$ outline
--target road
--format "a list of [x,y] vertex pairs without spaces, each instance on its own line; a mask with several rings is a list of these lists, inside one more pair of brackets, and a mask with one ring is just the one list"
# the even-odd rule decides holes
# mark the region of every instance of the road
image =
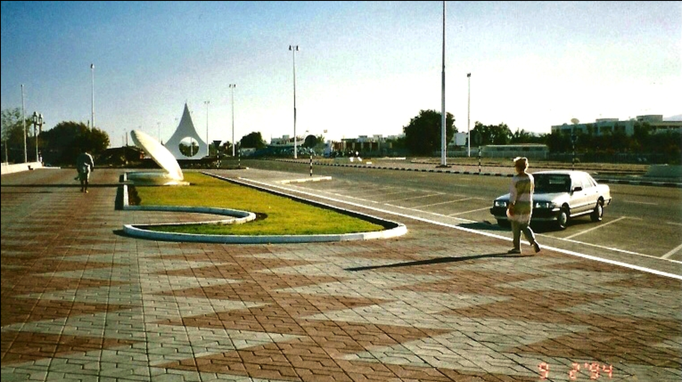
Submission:
[[[489,211],[493,199],[507,191],[511,179],[507,177],[361,168],[353,167],[315,166],[315,176],[330,176],[330,181],[295,183],[287,185],[288,189],[390,212],[397,216],[411,217],[498,236],[511,237],[509,229],[498,226]],[[616,262],[682,275],[682,188],[621,184],[610,184],[613,201],[605,210],[603,222],[593,224],[588,217],[575,218],[565,231],[545,226],[534,226],[540,244]],[[250,168],[292,172],[304,177],[308,174],[308,166],[302,164],[261,160],[245,160],[241,164]]]

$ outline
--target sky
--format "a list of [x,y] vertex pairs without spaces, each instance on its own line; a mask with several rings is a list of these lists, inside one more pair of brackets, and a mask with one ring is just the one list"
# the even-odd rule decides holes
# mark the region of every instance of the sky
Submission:
[[286,135],[320,135],[333,140],[369,135],[397,136],[421,110],[442,111],[442,77],[445,72],[445,110],[454,115],[457,130],[464,133],[478,122],[488,125],[507,124],[512,131],[550,134],[552,125],[570,124],[574,117],[584,124],[599,118],[628,119],[652,113],[668,119],[682,116],[682,2],[447,2],[443,21],[443,1],[391,2],[35,2],[1,1],[1,109],[25,107],[25,114],[43,113],[47,130],[64,121],[91,122],[94,92],[94,125],[109,134],[112,148],[123,145],[131,130],[141,130],[165,143],[174,133],[186,103],[201,139],[231,141],[233,127],[235,140],[256,131],[267,141]]

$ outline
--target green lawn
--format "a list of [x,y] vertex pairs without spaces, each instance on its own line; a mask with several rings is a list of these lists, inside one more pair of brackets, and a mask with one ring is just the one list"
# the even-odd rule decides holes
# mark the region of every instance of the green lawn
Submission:
[[149,227],[156,231],[202,234],[245,235],[299,235],[322,234],[339,234],[378,231],[385,229],[380,225],[328,209],[313,206],[287,198],[256,190],[211,177],[197,172],[184,172],[185,181],[190,182],[190,186],[134,186],[142,206],[193,206],[225,208],[249,211],[257,214],[258,218],[254,221],[243,224],[227,225],[214,224],[204,225],[195,224],[178,226]]

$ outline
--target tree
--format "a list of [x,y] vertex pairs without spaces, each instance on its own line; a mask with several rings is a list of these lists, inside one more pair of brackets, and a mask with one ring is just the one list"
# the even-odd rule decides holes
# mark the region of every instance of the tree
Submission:
[[503,123],[496,125],[484,125],[477,121],[473,130],[472,131],[472,136],[476,133],[481,133],[481,145],[506,145],[511,143],[513,135],[507,125]]
[[517,129],[515,133],[512,134],[510,143],[512,144],[527,143],[535,143],[538,141],[536,136],[533,134],[522,129],[521,130]]
[[266,147],[266,144],[262,137],[261,132],[253,132],[243,137],[240,141],[241,148],[250,148],[261,149]]
[[[421,155],[431,155],[436,151],[441,150],[442,120],[442,114],[433,110],[421,110],[418,116],[412,118],[408,126],[403,126],[403,131],[405,135],[405,142],[408,149],[412,154]],[[454,116],[450,113],[446,113],[446,142],[450,142],[454,134],[457,130],[454,124]]]
[[314,148],[318,143],[319,142],[317,137],[311,134],[306,137],[304,142],[302,146],[306,148]]
[[83,147],[96,158],[108,148],[109,144],[109,137],[107,133],[97,128],[91,128],[83,122],[70,122],[61,122],[51,129],[43,132],[40,138],[43,143],[43,157],[46,162],[60,164],[73,164]]
[[[1,112],[2,139],[3,147],[3,158],[6,153],[8,162],[19,163],[24,162],[24,125],[26,129],[27,139],[27,151],[30,147],[28,141],[28,136],[32,130],[32,123],[31,118],[26,118],[22,124],[21,108],[6,109]],[[33,146],[36,145],[34,141]]]

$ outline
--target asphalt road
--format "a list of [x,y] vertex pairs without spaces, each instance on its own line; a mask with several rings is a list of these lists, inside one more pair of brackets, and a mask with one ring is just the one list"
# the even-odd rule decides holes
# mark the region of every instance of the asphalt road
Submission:
[[[331,176],[329,181],[288,184],[290,189],[391,212],[398,216],[413,216],[421,219],[511,238],[509,229],[498,226],[489,209],[494,198],[507,192],[510,178],[506,177],[358,168],[352,167],[314,166],[315,176]],[[605,210],[603,222],[593,224],[587,216],[576,219],[565,230],[539,225],[533,227],[541,244],[586,255],[682,275],[682,188],[621,184],[609,184],[614,201]],[[308,175],[309,167],[303,164],[261,160],[243,160],[241,165],[253,168],[297,173],[304,177]]]

